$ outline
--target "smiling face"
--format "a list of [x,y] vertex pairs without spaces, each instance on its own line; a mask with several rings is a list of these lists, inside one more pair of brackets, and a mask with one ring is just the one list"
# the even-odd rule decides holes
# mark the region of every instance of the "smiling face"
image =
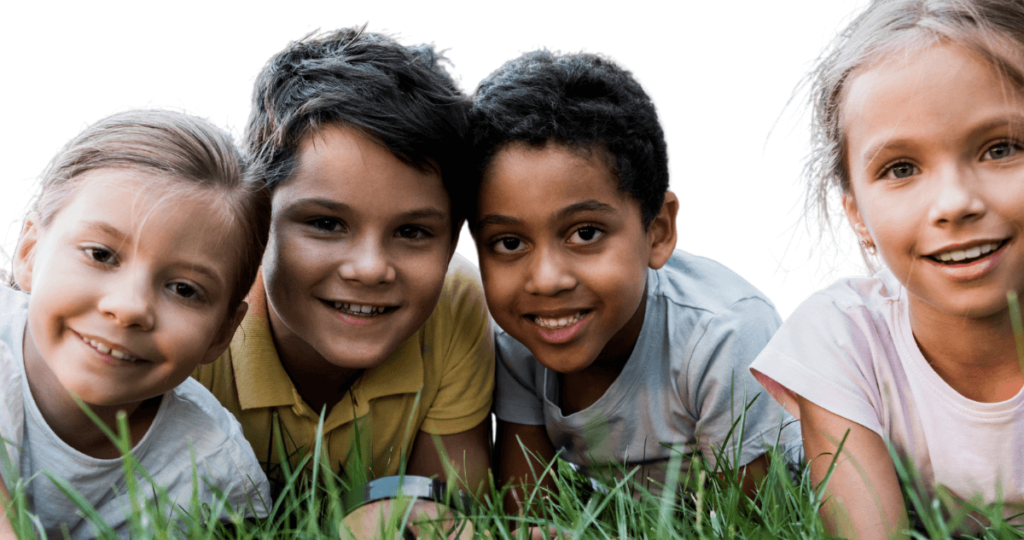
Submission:
[[437,173],[421,171],[400,161],[389,150],[346,127],[330,126],[307,138],[298,150],[296,171],[274,193],[270,240],[262,263],[273,335],[280,355],[286,365],[296,362],[309,366],[323,364],[345,369],[364,369],[378,365],[421,327],[437,305],[454,244],[451,231],[449,198]]
[[215,192],[134,169],[95,169],[77,177],[75,194],[44,229],[31,216],[16,253],[15,274],[19,285],[30,293],[28,331],[25,346],[26,369],[30,377],[41,372],[92,405],[130,405],[164,393],[181,384],[200,363],[212,362],[225,350],[239,317],[227,312],[236,274],[236,257],[227,256],[240,239],[231,217]]
[[[540,148],[516,144],[499,151],[486,169],[481,187],[476,241],[488,305],[497,324],[529,349],[542,364],[556,372],[568,373],[585,369],[600,358],[611,363],[624,362],[633,348],[643,323],[647,268],[658,268],[666,262],[675,244],[674,211],[671,216],[671,241],[667,241],[665,208],[648,230],[644,229],[639,202],[618,188],[618,181],[596,149],[592,155],[581,154],[555,142]],[[668,193],[666,206],[674,209],[675,199]]]
[[843,200],[849,220],[860,237],[874,242],[882,259],[909,291],[912,312],[928,312],[966,318],[1005,314],[1007,290],[1024,291],[1024,150],[1024,99],[1008,78],[999,76],[988,63],[962,48],[945,43],[888,58],[855,74],[842,105],[851,191]]

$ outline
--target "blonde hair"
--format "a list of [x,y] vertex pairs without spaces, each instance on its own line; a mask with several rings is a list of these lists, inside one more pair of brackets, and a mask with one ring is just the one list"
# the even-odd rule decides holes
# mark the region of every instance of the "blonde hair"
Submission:
[[841,107],[847,85],[857,70],[888,55],[944,41],[962,45],[991,63],[1006,79],[1019,88],[1024,88],[1024,73],[1021,68],[1024,51],[1024,3],[1019,0],[876,0],[835,38],[822,55],[808,78],[812,111],[811,156],[805,168],[808,195],[805,202],[807,215],[816,217],[824,229],[831,229],[830,205],[851,190],[847,167],[846,144]]
[[38,216],[39,226],[45,229],[73,197],[83,173],[101,168],[129,168],[154,173],[162,180],[179,182],[213,190],[222,197],[240,232],[241,243],[238,247],[238,261],[236,278],[229,305],[231,311],[242,301],[255,279],[268,236],[270,216],[270,196],[262,181],[247,176],[245,161],[228,134],[203,119],[181,113],[158,110],[134,110],[111,115],[88,127],[65,145],[51,161],[43,173],[40,190],[31,208]]

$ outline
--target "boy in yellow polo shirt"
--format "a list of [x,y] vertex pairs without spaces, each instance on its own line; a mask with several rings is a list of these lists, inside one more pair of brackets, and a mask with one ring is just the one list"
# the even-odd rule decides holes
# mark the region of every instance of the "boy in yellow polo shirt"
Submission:
[[285,450],[292,462],[313,450],[320,413],[325,410],[322,449],[335,472],[370,478],[397,474],[404,459],[408,474],[445,477],[433,434],[441,437],[450,461],[474,490],[487,476],[489,465],[489,420],[494,376],[493,335],[477,271],[453,252],[464,217],[462,168],[468,104],[430,46],[405,47],[385,36],[347,28],[294,42],[272,58],[257,79],[245,140],[254,173],[264,177],[273,192],[271,232],[259,279],[247,299],[251,307],[225,355],[194,374],[241,422],[245,434],[273,481],[281,461],[273,438],[275,418],[279,423]]

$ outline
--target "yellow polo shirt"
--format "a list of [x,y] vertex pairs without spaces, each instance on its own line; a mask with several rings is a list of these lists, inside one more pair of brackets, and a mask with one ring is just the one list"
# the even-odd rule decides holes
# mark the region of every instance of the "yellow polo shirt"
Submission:
[[[423,326],[380,365],[363,373],[346,394],[325,416],[321,450],[336,473],[349,472],[356,451],[364,464],[372,458],[372,464],[367,471],[371,478],[397,474],[401,460],[406,457],[417,431],[440,435],[460,433],[478,425],[490,413],[494,381],[494,354],[493,333],[477,269],[457,254],[450,264],[438,304]],[[294,464],[305,451],[312,457],[320,414],[304,402],[281,364],[270,332],[264,286],[260,278],[247,299],[251,307],[226,352],[212,364],[202,366],[192,375],[206,387],[239,419],[246,437],[270,477],[277,477],[280,458],[272,434],[275,415],[280,426],[285,449]]]

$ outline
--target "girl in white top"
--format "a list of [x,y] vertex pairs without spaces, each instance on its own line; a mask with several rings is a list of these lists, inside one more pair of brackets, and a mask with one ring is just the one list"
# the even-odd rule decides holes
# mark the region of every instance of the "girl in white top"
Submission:
[[878,256],[886,268],[869,278],[845,280],[811,297],[791,316],[751,367],[756,377],[802,424],[804,447],[814,480],[822,482],[843,435],[846,441],[827,489],[822,515],[830,532],[859,539],[904,536],[908,518],[887,442],[902,459],[910,458],[927,489],[951,506],[962,500],[982,505],[1004,501],[1007,518],[1024,512],[1024,380],[1012,330],[1006,292],[1024,290],[1024,3],[1008,0],[890,0],[875,2],[840,34],[813,74],[814,146],[812,197],[824,206],[836,194],[867,255]]
[[[236,420],[189,375],[199,364],[212,362],[224,351],[247,308],[243,298],[254,280],[267,236],[270,206],[265,191],[244,177],[244,162],[228,136],[202,119],[164,111],[135,111],[117,114],[92,125],[65,146],[43,174],[41,193],[26,219],[14,258],[14,277],[19,291],[0,286],[0,435],[11,464],[1,470],[0,503],[19,481],[35,521],[0,505],[0,538],[12,535],[11,519],[41,527],[46,536],[59,538],[65,525],[72,538],[92,538],[102,532],[77,515],[75,504],[46,475],[62,478],[87,499],[108,526],[124,538],[132,533],[127,519],[132,507],[118,449],[73,400],[76,395],[114,432],[118,413],[127,414],[133,456],[158,485],[140,484],[143,495],[166,489],[167,503],[188,508],[195,488],[204,502],[214,506],[213,493],[220,490],[239,514],[265,514],[269,491],[267,481]],[[200,481],[194,489],[191,479],[194,462]]]

